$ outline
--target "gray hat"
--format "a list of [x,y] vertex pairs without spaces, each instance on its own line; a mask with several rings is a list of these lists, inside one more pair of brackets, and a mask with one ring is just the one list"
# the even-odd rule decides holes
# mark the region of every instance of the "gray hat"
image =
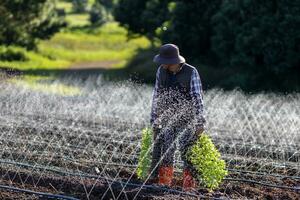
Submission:
[[179,52],[179,48],[176,45],[172,44],[165,44],[160,47],[159,54],[154,57],[153,61],[160,64],[178,64],[183,63],[185,62],[185,58],[181,56]]

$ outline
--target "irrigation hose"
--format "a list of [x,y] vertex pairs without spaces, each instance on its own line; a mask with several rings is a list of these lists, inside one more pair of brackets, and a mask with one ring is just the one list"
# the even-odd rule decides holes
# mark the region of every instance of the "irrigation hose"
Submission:
[[284,178],[299,179],[300,181],[300,176],[291,176],[287,175],[275,174],[269,174],[261,172],[249,171],[245,170],[241,170],[228,168],[227,170],[229,171],[241,173],[256,174],[254,175],[268,176],[277,177]]
[[42,197],[45,197],[49,199],[55,199],[72,200],[79,200],[79,199],[67,196],[61,195],[50,194],[50,193],[37,192],[30,190],[26,189],[22,189],[15,187],[8,186],[2,185],[0,185],[0,189],[9,190],[15,192],[20,192],[28,194],[35,195]]
[[[91,175],[80,173],[76,173],[66,172],[54,169],[47,168],[38,166],[34,166],[27,164],[20,163],[7,161],[2,161],[0,160],[1,163],[3,163],[32,168],[41,169],[50,171],[58,173],[66,176],[67,175],[71,176],[89,178],[96,179],[100,179],[105,180],[112,183],[117,183],[121,184],[121,186],[125,184],[129,186],[144,188],[153,189],[157,191],[162,191],[170,193],[175,193],[183,195],[191,196],[201,198],[208,198],[208,196],[193,194],[195,193],[186,192],[173,189],[167,187],[148,185],[142,184],[128,183],[118,180],[113,180],[105,177],[101,177],[93,175]],[[221,198],[213,198],[211,199],[218,200],[224,200],[224,198],[220,199]]]
[[[36,168],[44,170],[50,171],[67,176],[72,176],[88,178],[97,179],[108,180],[106,181],[114,182],[122,184],[126,183],[122,181],[112,181],[112,179],[101,177],[95,175],[91,175],[82,173],[75,173],[62,171],[57,169],[53,169],[40,166],[35,166],[28,164],[0,160],[1,163],[4,163],[19,166],[27,167],[32,168]],[[244,179],[240,179],[226,178],[223,180],[241,182],[245,182],[260,185],[267,187],[269,187],[283,189],[293,190],[298,192],[299,191],[300,193],[300,187],[293,187],[277,185],[261,182],[250,180]],[[142,187],[140,186],[152,187],[156,188],[156,187],[149,185],[145,185],[129,183],[126,185],[137,186]],[[166,190],[172,192],[176,191],[182,193],[181,191],[170,189]],[[185,194],[190,196],[190,194],[183,192]]]
[[256,184],[263,186],[276,188],[283,189],[295,190],[296,192],[300,192],[300,187],[293,187],[283,186],[270,184],[256,181],[252,180],[241,179],[225,178],[224,179],[224,180],[229,181],[244,182]]

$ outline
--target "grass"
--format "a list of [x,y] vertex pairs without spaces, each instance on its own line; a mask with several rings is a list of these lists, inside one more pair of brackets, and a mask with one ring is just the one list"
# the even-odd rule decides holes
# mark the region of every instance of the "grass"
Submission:
[[17,86],[25,88],[44,93],[57,95],[68,96],[80,95],[82,93],[81,92],[80,88],[69,86],[59,83],[52,83],[53,80],[55,80],[55,77],[47,76],[49,77],[41,76],[36,76],[26,75],[21,78],[18,78],[20,77],[10,79],[9,82],[13,83]]
[[79,14],[73,13],[75,14],[68,14],[65,19],[69,26],[72,27],[76,27],[74,26],[79,27],[88,26],[90,25],[89,16],[88,14]]
[[0,60],[0,66],[7,67],[14,69],[25,70],[48,69],[54,69],[52,68],[60,69],[68,67],[71,63],[69,61],[65,60],[55,59],[51,59],[38,53],[33,51],[29,51],[23,48],[19,47],[10,47],[14,52],[18,52],[24,55],[26,59],[25,61],[10,61]]
[[56,5],[57,8],[60,9],[64,9],[65,13],[71,13],[72,11],[72,4],[71,2],[63,1],[58,1]]
[[40,41],[38,45],[38,51],[28,51],[23,48],[17,47],[10,47],[17,51],[23,53],[27,59],[26,61],[10,61],[0,60],[0,66],[3,66],[21,70],[40,69],[60,69],[67,68],[73,64],[79,62],[100,61],[112,61],[115,63],[119,63],[114,67],[119,68],[124,67],[130,59],[134,57],[137,50],[146,48],[150,46],[150,41],[144,37],[141,37],[129,40],[127,38],[127,31],[115,22],[110,22],[98,28],[68,28],[57,34],[49,40]]
[[133,57],[138,49],[142,48],[146,48],[150,46],[149,40],[144,37],[128,40],[127,37],[127,31],[114,22],[106,24],[99,28],[93,29],[81,28],[70,30],[70,29],[57,34],[49,41],[42,41],[39,46],[39,53],[44,56],[59,60],[65,60],[71,63],[93,61],[112,61],[120,63],[117,67],[122,67]]

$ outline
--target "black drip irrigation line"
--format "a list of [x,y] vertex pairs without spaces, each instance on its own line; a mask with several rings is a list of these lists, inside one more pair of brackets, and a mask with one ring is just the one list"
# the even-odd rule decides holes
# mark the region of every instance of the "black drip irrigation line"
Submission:
[[81,173],[77,173],[65,172],[60,170],[54,169],[38,166],[34,166],[27,164],[14,162],[8,161],[0,161],[2,163],[10,164],[14,165],[32,168],[34,168],[46,170],[54,172],[61,174],[65,176],[82,177],[86,178],[97,179],[106,180],[107,182],[114,183],[119,183],[123,188],[123,185],[128,186],[143,188],[152,189],[158,191],[156,192],[162,191],[170,193],[174,193],[184,195],[191,196],[199,198],[208,198],[216,200],[224,200],[224,198],[216,198],[210,197],[203,195],[186,192],[177,190],[166,187],[149,185],[143,184],[138,184],[126,182],[119,180],[114,180],[104,177],[103,177]]
[[[249,171],[245,170],[240,170],[229,168],[226,169],[229,171],[243,173],[248,173],[258,175],[264,176],[268,176],[284,178],[299,179],[300,181],[300,176],[292,176],[277,174],[270,174],[262,172]],[[100,162],[97,162],[98,164],[111,166],[115,166],[131,168],[136,168],[137,166],[138,165],[128,164],[111,163]]]
[[224,179],[224,180],[229,181],[244,182],[255,184],[257,184],[263,186],[276,188],[283,189],[295,190],[296,192],[300,192],[300,187],[293,187],[283,186],[270,184],[256,181],[252,180],[241,179],[225,178]]
[[[44,167],[38,166],[33,166],[29,164],[20,163],[8,161],[4,161],[0,160],[1,163],[11,164],[13,165],[39,169],[50,171],[66,176],[81,177],[95,179],[100,179],[108,181],[112,183],[118,183],[127,185],[131,186],[144,187],[152,188],[153,189],[158,188],[161,190],[163,190],[171,192],[171,193],[177,191],[177,193],[184,194],[189,196],[193,196],[196,194],[184,192],[177,190],[165,188],[166,189],[161,189],[164,187],[157,187],[150,185],[129,183],[117,180],[113,180],[105,177],[103,177],[81,173],[76,173],[61,171],[61,170]],[[291,187],[287,186],[277,185],[261,182],[251,180],[241,179],[228,178],[224,178],[224,180],[230,181],[243,182],[251,183],[268,187],[283,189],[293,190],[297,192],[300,192],[300,187]]]
[[152,185],[142,184],[129,183],[121,181],[111,181],[112,183],[116,182],[122,184],[123,186],[123,184],[131,186],[138,187],[145,189],[153,189],[157,191],[164,191],[170,193],[174,193],[184,195],[191,196],[199,198],[207,198],[215,200],[222,200],[229,199],[224,197],[220,198],[207,196],[199,194],[192,193],[190,192],[186,192],[178,190],[172,189],[166,186],[156,186]]
[[[229,199],[225,197],[220,198],[216,197],[207,196],[199,194],[188,192],[178,190],[170,188],[166,186],[158,185],[153,185],[141,184],[126,182],[119,180],[113,180],[108,178],[102,177],[97,177],[97,178],[105,180],[111,183],[111,185],[115,183],[116,183],[120,184],[122,188],[125,188],[127,186],[138,187],[138,188],[154,190],[156,192],[166,192],[170,194],[175,194],[189,196],[200,198],[207,198],[215,200],[225,200]],[[124,185],[126,186],[123,186]]]
[[16,192],[20,192],[32,195],[36,195],[40,197],[51,199],[55,199],[72,200],[79,200],[79,199],[67,196],[61,195],[50,194],[50,193],[37,192],[30,190],[26,189],[22,189],[15,187],[8,186],[2,185],[0,185],[0,189],[8,190],[11,191]]
[[227,170],[229,171],[243,173],[256,174],[254,175],[270,176],[284,178],[299,179],[300,181],[300,176],[290,176],[286,175],[274,174],[270,174],[262,172],[249,171],[245,170],[240,170],[228,168]]

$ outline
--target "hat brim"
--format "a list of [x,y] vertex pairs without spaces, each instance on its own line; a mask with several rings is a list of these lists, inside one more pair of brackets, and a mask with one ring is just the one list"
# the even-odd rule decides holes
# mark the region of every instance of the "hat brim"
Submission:
[[155,56],[153,60],[155,63],[162,64],[178,64],[183,63],[185,62],[185,58],[179,55],[179,57],[175,58],[167,58],[161,57],[159,54]]

